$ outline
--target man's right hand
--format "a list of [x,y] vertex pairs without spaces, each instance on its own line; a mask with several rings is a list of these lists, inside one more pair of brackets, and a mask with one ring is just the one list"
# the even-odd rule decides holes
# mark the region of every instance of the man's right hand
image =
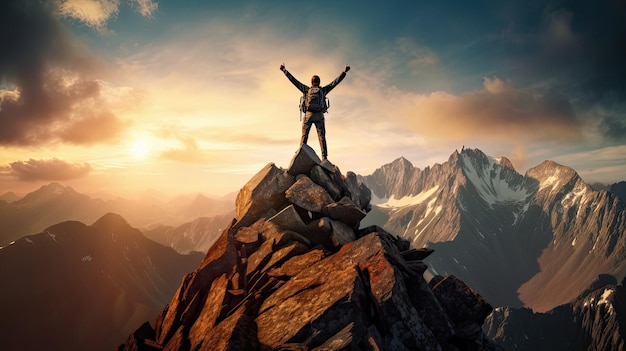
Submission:
[[283,64],[280,65],[280,70],[284,72],[285,70],[285,65]]

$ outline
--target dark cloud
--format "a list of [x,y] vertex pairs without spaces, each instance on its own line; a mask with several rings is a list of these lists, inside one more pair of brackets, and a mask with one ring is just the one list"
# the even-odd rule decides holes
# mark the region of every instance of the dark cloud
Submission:
[[[0,1],[0,122],[3,126],[0,130],[0,145],[36,145],[55,141],[76,142],[74,138],[70,138],[57,134],[71,128],[83,118],[83,114],[78,114],[76,110],[88,106],[98,113],[107,114],[110,120],[118,119],[103,101],[100,83],[89,76],[97,71],[99,62],[82,49],[63,26],[56,15],[58,1],[21,0],[23,1]],[[109,128],[100,131],[101,135],[94,135],[94,141],[108,139],[113,136],[107,133],[118,133],[120,128]]]
[[626,37],[626,2],[619,0],[605,0],[593,1],[576,0],[572,1],[555,1],[529,12],[520,12],[521,16],[514,20],[515,31],[501,38],[504,42],[499,42],[499,64],[504,64],[513,69],[530,81],[539,79],[547,81],[570,96],[574,96],[586,103],[595,103],[601,99],[623,100],[626,96]]
[[604,134],[607,137],[611,140],[616,141],[626,141],[626,118],[620,118],[616,116],[610,116],[603,118],[600,124],[600,129]]
[[87,175],[91,170],[91,166],[87,163],[71,163],[54,158],[49,160],[37,160],[31,159],[28,161],[17,161],[10,164],[10,174],[16,177],[20,180],[27,181],[35,181],[39,180],[52,181],[59,181],[73,179]]

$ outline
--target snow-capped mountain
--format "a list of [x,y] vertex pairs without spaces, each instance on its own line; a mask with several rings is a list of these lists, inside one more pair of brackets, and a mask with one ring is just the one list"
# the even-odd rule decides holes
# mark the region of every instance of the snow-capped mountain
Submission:
[[147,319],[152,320],[168,301],[180,283],[183,276],[194,269],[202,259],[202,254],[181,255],[144,237],[138,229],[133,228],[119,215],[107,214],[89,226],[77,221],[68,221],[51,226],[38,234],[26,236],[0,249],[0,300],[2,304],[0,323],[0,349],[5,350],[113,350],[140,323]]
[[602,273],[623,276],[626,272],[623,260],[626,255],[626,214],[623,203],[616,195],[603,191],[594,191],[570,168],[548,161],[531,169],[524,175],[519,174],[508,159],[490,157],[478,150],[465,149],[452,154],[447,162],[420,170],[402,157],[361,179],[372,189],[375,207],[365,220],[363,225],[377,224],[412,241],[415,247],[427,246],[436,250],[439,254],[427,263],[434,274],[454,274],[466,281],[495,305],[527,306],[539,311],[545,311],[572,300]]

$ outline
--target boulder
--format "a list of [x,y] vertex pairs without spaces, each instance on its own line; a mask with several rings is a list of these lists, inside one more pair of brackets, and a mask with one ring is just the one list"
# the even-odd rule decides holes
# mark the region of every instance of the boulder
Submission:
[[320,166],[316,166],[312,168],[310,174],[310,178],[317,184],[321,186],[326,190],[333,200],[338,201],[342,196],[342,191],[340,187],[334,183],[328,175],[324,168]]
[[296,153],[292,159],[289,167],[287,172],[292,176],[296,176],[300,174],[304,174],[308,175],[313,167],[321,163],[320,159],[312,148],[306,144],[303,144]]
[[354,231],[352,227],[340,221],[329,219],[332,230],[331,233],[331,242],[333,242],[334,247],[337,248],[355,240],[356,240],[356,236]]
[[308,176],[302,176],[289,188],[286,190],[285,195],[289,202],[309,211],[320,213],[325,207],[334,202],[333,200],[323,187],[314,183]]
[[360,222],[367,214],[358,207],[347,197],[343,197],[339,202],[331,203],[325,207],[323,213],[332,219],[340,221],[349,225],[354,228],[358,228]]
[[277,167],[271,162],[259,172],[249,181],[244,186],[239,192],[237,196],[235,206],[237,223],[235,225],[236,228],[247,226],[262,217],[268,218],[267,213],[272,210],[278,211],[284,207],[285,203],[285,191],[295,182],[294,177],[285,172]]
[[293,205],[290,205],[275,215],[268,219],[268,223],[269,222],[281,228],[286,229],[292,230],[301,233],[307,233],[307,226],[304,222],[299,214]]

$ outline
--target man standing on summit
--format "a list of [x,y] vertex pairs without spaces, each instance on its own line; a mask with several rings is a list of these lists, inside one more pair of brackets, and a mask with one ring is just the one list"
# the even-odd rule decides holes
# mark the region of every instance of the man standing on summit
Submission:
[[323,160],[326,160],[328,154],[325,136],[325,129],[324,114],[328,108],[326,101],[326,95],[345,78],[346,74],[350,69],[350,66],[346,65],[344,71],[333,81],[324,87],[320,87],[320,76],[314,75],[311,80],[311,87],[305,85],[299,81],[287,71],[283,63],[280,68],[295,87],[303,93],[303,103],[301,108],[305,115],[303,122],[302,130],[301,145],[307,143],[309,132],[312,124],[315,124],[321,148]]

